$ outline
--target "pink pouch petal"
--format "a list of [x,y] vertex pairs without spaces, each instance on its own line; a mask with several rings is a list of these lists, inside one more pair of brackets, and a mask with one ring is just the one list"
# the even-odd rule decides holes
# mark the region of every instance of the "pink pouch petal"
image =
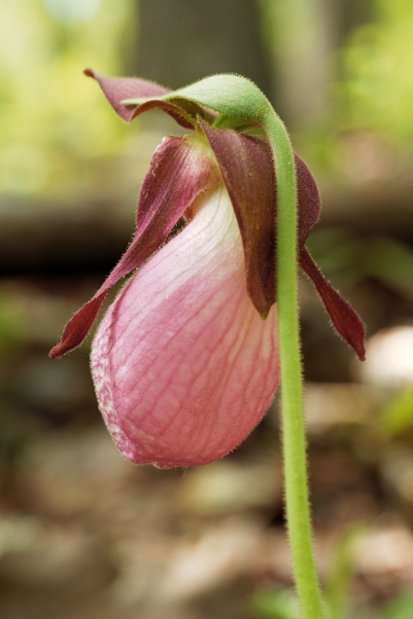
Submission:
[[197,198],[195,215],[185,229],[158,252],[125,286],[102,320],[92,345],[91,366],[100,408],[113,439],[124,456],[135,463],[153,463],[161,467],[200,465],[221,458],[244,440],[264,415],[271,402],[279,380],[276,307],[272,307],[266,320],[262,319],[247,294],[242,242],[229,197],[222,187]]

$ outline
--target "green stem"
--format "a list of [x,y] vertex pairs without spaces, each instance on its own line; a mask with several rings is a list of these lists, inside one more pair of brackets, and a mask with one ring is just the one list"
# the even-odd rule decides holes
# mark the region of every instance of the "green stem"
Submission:
[[281,382],[282,412],[282,435],[286,512],[288,532],[290,543],[295,581],[304,619],[322,619],[324,615],[323,603],[314,559],[307,475],[306,444],[303,409],[299,322],[297,294],[297,192],[293,151],[285,127],[272,109],[265,116],[264,125],[273,151],[277,180],[277,297]]

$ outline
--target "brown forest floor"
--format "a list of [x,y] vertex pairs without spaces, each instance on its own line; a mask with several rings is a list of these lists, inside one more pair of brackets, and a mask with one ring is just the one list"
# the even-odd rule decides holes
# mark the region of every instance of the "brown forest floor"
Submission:
[[[220,462],[198,469],[161,471],[149,466],[135,467],[121,459],[105,430],[96,407],[88,370],[87,347],[58,362],[47,359],[47,352],[74,309],[91,294],[97,282],[64,282],[18,279],[1,282],[2,333],[0,409],[2,431],[0,437],[0,619],[208,619],[254,619],[253,594],[267,589],[292,586],[283,515],[277,403],[254,434],[235,452]],[[306,381],[306,410],[315,543],[322,580],[328,581],[342,538],[353,530],[354,574],[349,588],[357,609],[379,608],[413,583],[413,435],[410,431],[391,439],[378,433],[375,421],[388,394],[363,381],[349,351],[332,335],[304,286],[303,297],[303,329]],[[354,292],[352,299],[373,331],[394,324],[413,314],[411,305],[373,282]]]

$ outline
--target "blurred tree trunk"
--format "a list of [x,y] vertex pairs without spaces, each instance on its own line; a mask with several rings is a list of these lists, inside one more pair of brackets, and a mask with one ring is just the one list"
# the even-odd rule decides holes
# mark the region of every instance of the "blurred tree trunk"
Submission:
[[213,73],[232,72],[238,73],[250,78],[258,84],[262,90],[268,94],[271,89],[271,73],[268,59],[261,36],[260,17],[259,11],[260,3],[252,0],[209,0],[205,2],[198,2],[194,0],[139,0],[137,16],[139,27],[136,52],[130,56],[137,58],[135,63],[128,68],[134,73],[173,88],[182,86]]
[[[335,29],[336,47],[340,47],[345,44],[350,33],[355,29],[374,20],[375,18],[375,0],[364,0],[361,2],[350,2],[347,0],[333,0],[331,3],[331,10],[334,17]],[[324,0],[325,4],[328,1]]]

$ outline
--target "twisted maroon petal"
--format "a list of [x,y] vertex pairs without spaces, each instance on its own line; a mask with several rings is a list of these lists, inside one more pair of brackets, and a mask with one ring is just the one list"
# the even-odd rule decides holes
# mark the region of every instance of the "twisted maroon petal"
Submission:
[[80,344],[86,336],[96,316],[109,288],[138,267],[154,253],[165,241],[179,219],[199,194],[217,182],[217,173],[215,164],[207,155],[204,148],[190,137],[184,138],[171,137],[164,140],[158,148],[153,158],[142,187],[138,209],[138,221],[135,235],[129,247],[103,284],[90,301],[85,304],[73,317],[65,327],[61,341],[49,353],[52,358],[65,354]]
[[104,76],[90,69],[85,69],[84,74],[95,79],[98,83],[107,99],[115,111],[125,120],[129,122],[132,118],[136,106],[129,107],[121,103],[124,100],[132,98],[151,97],[158,97],[168,93],[170,90],[152,82],[136,78],[114,77],[110,77]]
[[365,332],[364,327],[359,317],[349,304],[337,291],[332,288],[319,269],[306,248],[303,248],[300,253],[299,262],[300,266],[312,281],[316,288],[331,319],[336,330],[349,345],[354,349],[360,360],[365,360]]
[[[139,114],[154,108],[160,108],[167,113],[179,124],[183,127],[192,130],[195,123],[193,114],[187,113],[185,107],[169,102],[161,100],[157,98],[172,92],[168,89],[153,82],[137,78],[111,77],[104,76],[90,69],[85,69],[84,74],[95,79],[98,83],[111,106],[120,117],[129,122]],[[135,104],[130,105],[122,103],[125,99],[148,98],[149,100],[138,106]]]

